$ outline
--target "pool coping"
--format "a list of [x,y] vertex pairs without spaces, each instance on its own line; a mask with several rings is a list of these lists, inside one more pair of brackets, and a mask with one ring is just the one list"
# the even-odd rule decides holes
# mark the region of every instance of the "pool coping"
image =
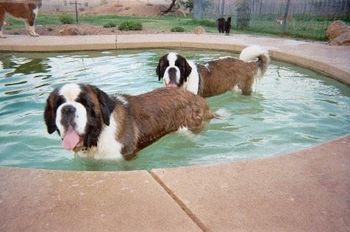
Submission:
[[[350,230],[350,180],[350,134],[317,146],[293,153],[270,158],[251,161],[244,161],[206,166],[197,166],[146,171],[112,172],[89,172],[57,171],[1,167],[0,216],[0,228],[5,231],[26,230],[32,231],[63,230],[112,231],[116,228],[122,231],[144,230],[149,231],[289,231],[346,231]],[[24,36],[10,36],[6,39],[0,40],[0,51],[21,52],[41,52],[143,48],[196,48],[222,50],[238,52],[248,45],[257,44],[268,48],[272,59],[279,60],[298,65],[320,72],[350,86],[350,47],[333,47],[321,42],[311,42],[280,38],[238,34],[233,36],[180,34],[138,34],[133,35],[83,36],[54,37],[46,36],[35,38]]]

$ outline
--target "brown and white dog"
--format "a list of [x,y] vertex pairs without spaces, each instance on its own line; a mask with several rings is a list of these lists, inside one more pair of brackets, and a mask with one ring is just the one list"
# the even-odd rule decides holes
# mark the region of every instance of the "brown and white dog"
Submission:
[[250,95],[252,91],[252,86],[256,78],[262,77],[267,69],[270,59],[267,51],[260,47],[256,46],[251,46],[242,50],[239,59],[235,58],[224,58],[210,61],[204,65],[196,64],[193,62],[188,60],[182,56],[172,52],[161,57],[156,70],[159,80],[163,79],[165,86],[170,87],[181,87],[195,94],[205,97],[209,97],[221,94],[227,91],[232,90],[237,87],[241,90],[243,95]]
[[4,27],[4,22],[6,14],[6,13],[9,14],[14,17],[17,18],[24,20],[25,25],[27,30],[30,35],[35,37],[39,36],[35,31],[34,25],[36,17],[37,17],[39,8],[41,7],[42,1],[40,0],[0,0],[0,38],[5,38],[5,37],[3,33]]
[[199,132],[204,126],[206,121],[213,117],[205,99],[179,88],[162,88],[143,94],[135,96],[125,95],[108,95],[93,85],[75,84],[67,84],[52,91],[47,99],[44,117],[47,128],[49,134],[57,131],[62,139],[62,144],[65,149],[73,151],[83,157],[91,157],[97,159],[116,159],[123,158],[127,160],[132,159],[138,151],[154,142],[165,135],[183,128],[187,128],[193,132]]

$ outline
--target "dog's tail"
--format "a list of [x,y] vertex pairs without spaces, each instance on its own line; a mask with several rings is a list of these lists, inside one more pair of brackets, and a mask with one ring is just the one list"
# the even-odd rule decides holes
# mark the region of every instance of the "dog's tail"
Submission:
[[266,71],[270,61],[270,58],[267,50],[259,46],[254,45],[252,46],[246,47],[246,48],[242,50],[240,54],[239,59],[246,62],[256,62],[259,69],[258,72],[258,77],[262,77]]

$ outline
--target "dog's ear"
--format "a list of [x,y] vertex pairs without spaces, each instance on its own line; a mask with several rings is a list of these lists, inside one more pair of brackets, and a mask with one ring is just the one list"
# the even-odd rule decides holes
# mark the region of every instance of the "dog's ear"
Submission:
[[158,64],[157,69],[156,67],[156,72],[158,76],[158,79],[159,81],[163,78],[164,74],[163,72],[162,74],[162,70],[164,65],[164,56],[160,58]]
[[163,79],[165,72],[166,69],[169,64],[168,59],[167,61],[167,56],[170,54],[166,54],[162,56],[159,60],[158,65],[156,69],[156,72],[158,76],[158,77],[159,82],[162,78]]
[[159,60],[156,70],[156,74],[158,75],[158,80],[160,81],[162,78],[160,74],[160,72],[161,60]]
[[47,128],[48,133],[51,134],[57,130],[56,123],[56,111],[57,107],[54,106],[58,103],[57,102],[58,90],[57,89],[50,93],[50,94],[48,98],[47,97],[46,105],[44,113],[44,118]]
[[106,93],[94,86],[93,87],[94,89],[99,101],[103,120],[104,123],[109,126],[110,124],[110,116],[113,111],[114,111],[115,105],[116,104]]

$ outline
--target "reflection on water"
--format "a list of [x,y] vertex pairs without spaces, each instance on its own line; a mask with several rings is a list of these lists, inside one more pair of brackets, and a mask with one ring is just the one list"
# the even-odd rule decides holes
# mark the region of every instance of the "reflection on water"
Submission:
[[13,72],[6,73],[6,77],[10,77],[14,75],[15,74],[23,74],[42,73],[46,73],[48,69],[49,71],[50,66],[44,61],[47,59],[41,59],[35,58],[33,59],[27,60],[18,64],[14,64],[14,62],[10,61],[5,61],[7,60],[6,58],[4,62],[3,60],[3,67],[9,69],[13,69]]
[[[33,88],[38,88],[44,86],[49,85],[49,83],[40,83],[41,80],[50,78],[51,75],[48,74],[51,67],[48,63],[49,59],[42,57],[35,57],[9,55],[2,55],[1,59],[2,67],[0,71],[1,77],[1,81],[0,83],[7,87],[3,93],[7,95],[15,95],[20,93],[24,91],[30,90]],[[38,85],[33,86],[36,82],[33,78],[38,78]],[[29,79],[22,77],[30,77]]]
[[[350,92],[349,87],[308,70],[278,62],[271,64],[264,78],[258,81],[254,88],[256,92],[251,96],[243,96],[238,93],[230,92],[208,99],[209,105],[220,117],[211,121],[202,133],[195,135],[181,132],[168,135],[140,152],[136,159],[129,161],[107,161],[83,160],[62,149],[58,135],[48,135],[43,120],[43,110],[47,96],[55,88],[69,82],[92,83],[110,94],[115,93],[140,94],[162,86],[156,77],[155,70],[159,57],[168,50],[132,50],[130,51],[114,51],[49,54],[40,53],[0,54],[0,165],[57,169],[90,170],[125,170],[144,169],[224,162],[245,159],[254,159],[298,150],[350,132]],[[200,63],[213,59],[234,54],[222,52],[210,51],[184,50],[179,53]]]

